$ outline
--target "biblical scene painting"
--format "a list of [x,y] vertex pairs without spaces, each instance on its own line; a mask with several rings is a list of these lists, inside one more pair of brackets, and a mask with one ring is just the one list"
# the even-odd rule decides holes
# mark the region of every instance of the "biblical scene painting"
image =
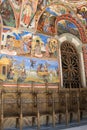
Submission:
[[12,5],[13,9],[15,12],[16,22],[16,26],[19,27],[20,21],[20,16],[22,4],[22,0],[10,0],[10,2]]
[[23,83],[28,83],[28,84],[32,82],[37,83],[42,83],[40,84],[49,83],[53,83],[55,84],[59,82],[59,77],[58,79],[59,73],[59,65],[57,61],[45,60],[35,58],[31,58],[15,56],[11,56],[3,54],[0,54],[0,80],[11,83],[18,83],[16,82]]
[[76,12],[78,17],[81,21],[82,23],[85,27],[87,30],[87,5],[83,5],[83,6],[77,8],[77,12]]
[[23,27],[28,27],[26,28],[30,27],[31,29],[32,25],[34,27],[35,26],[35,22],[34,18],[37,8],[37,6],[38,0],[24,0],[22,4],[22,8],[20,22],[20,26]]
[[39,21],[39,23],[37,29],[39,32],[44,32],[46,34],[51,34],[55,33],[55,21],[56,17],[50,14],[50,13],[45,11],[41,17]]
[[44,58],[42,57],[49,58],[57,58],[58,54],[58,43],[57,39],[49,36],[49,37],[44,35],[38,34],[35,36],[36,35],[33,36],[32,51],[31,52],[32,56],[33,56],[40,58]]
[[70,33],[78,37],[79,39],[80,37],[79,31],[75,24],[67,20],[60,20],[57,25],[59,25],[57,27],[57,31],[58,35],[60,35],[64,33]]
[[10,5],[8,0],[4,0],[1,6],[0,11],[3,21],[3,25],[5,26],[16,27],[15,18],[13,10],[11,6],[12,5]]
[[2,29],[2,25],[1,16],[0,19],[0,44],[1,42],[1,35]]
[[36,35],[32,33],[25,31],[19,31],[15,29],[3,28],[2,38],[1,47],[1,53],[4,54],[11,55],[26,56],[30,56],[40,58],[57,58],[58,56],[58,42],[56,38],[52,37],[39,34],[36,34]]
[[[25,54],[30,53],[30,48],[29,47],[31,46],[29,46],[32,39],[32,34],[28,33],[30,32],[25,32],[19,31],[15,29],[3,28],[2,40],[1,47],[1,53],[11,55],[27,55]],[[25,46],[26,46],[27,49],[25,49]],[[26,45],[24,44],[28,44]]]
[[15,10],[15,11],[19,13],[21,9],[22,0],[10,0]]
[[54,2],[57,2],[57,0],[53,1],[54,0],[49,1],[51,0],[23,0],[22,7],[21,15],[20,22],[20,27],[28,28],[32,29],[35,28],[36,22],[37,20],[36,19],[40,16],[41,10],[42,12],[44,8],[48,5]]
[[41,32],[48,34],[54,34],[55,32],[55,25],[56,17],[59,16],[63,15],[67,13],[68,14],[73,12],[70,11],[65,7],[61,5],[52,5],[46,8],[46,9],[40,18],[39,23],[37,29],[40,33]]

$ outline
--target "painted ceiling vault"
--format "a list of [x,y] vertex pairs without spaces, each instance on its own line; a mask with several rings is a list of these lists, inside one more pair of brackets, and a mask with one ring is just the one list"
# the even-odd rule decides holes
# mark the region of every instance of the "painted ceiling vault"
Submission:
[[[84,31],[87,30],[87,1],[85,0],[82,1],[82,0],[77,1],[73,0],[35,0],[0,0],[0,13],[3,25],[3,26],[15,28],[28,29],[28,31],[31,30],[35,32],[37,31],[43,33],[52,35],[58,32],[58,34],[61,34],[60,29],[61,27],[62,29],[62,33],[67,31],[71,33],[74,32],[69,29],[72,27],[74,31],[75,30],[78,32],[79,28],[84,28]],[[56,21],[58,17],[64,16],[65,14],[65,19],[64,17],[58,21],[57,25],[56,22]],[[70,20],[68,17],[69,14],[71,16]],[[79,27],[75,24],[78,23],[80,27]],[[79,38],[81,34],[77,34]],[[57,30],[55,29],[56,27],[54,26],[57,26]],[[67,14],[67,18],[66,16]]]

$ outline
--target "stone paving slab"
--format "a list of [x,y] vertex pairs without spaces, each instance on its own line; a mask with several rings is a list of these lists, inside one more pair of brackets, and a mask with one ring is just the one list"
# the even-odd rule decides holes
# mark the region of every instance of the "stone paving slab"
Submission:
[[[45,125],[40,127],[40,130],[87,130],[87,120],[84,120],[79,123],[74,122],[70,123],[67,127],[66,124],[57,124],[55,128],[52,127],[52,125],[45,126]],[[27,128],[23,128],[23,130],[37,130],[37,127],[25,127]],[[4,130],[19,130],[21,129],[13,128],[9,128],[7,129]]]

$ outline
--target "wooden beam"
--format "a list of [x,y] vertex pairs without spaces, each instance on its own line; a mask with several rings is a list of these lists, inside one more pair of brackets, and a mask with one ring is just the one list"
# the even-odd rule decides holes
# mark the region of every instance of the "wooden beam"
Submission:
[[52,119],[53,127],[55,127],[55,113],[54,100],[54,92],[52,95],[52,110],[53,108],[52,115]]

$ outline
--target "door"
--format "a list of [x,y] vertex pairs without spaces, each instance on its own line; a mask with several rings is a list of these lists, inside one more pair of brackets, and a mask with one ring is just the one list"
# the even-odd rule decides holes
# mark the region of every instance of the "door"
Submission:
[[63,42],[61,46],[61,55],[62,67],[63,81],[63,86],[66,88],[79,88],[81,85],[80,71],[79,62],[79,57],[77,52],[75,48],[72,44],[67,41],[65,42]]

